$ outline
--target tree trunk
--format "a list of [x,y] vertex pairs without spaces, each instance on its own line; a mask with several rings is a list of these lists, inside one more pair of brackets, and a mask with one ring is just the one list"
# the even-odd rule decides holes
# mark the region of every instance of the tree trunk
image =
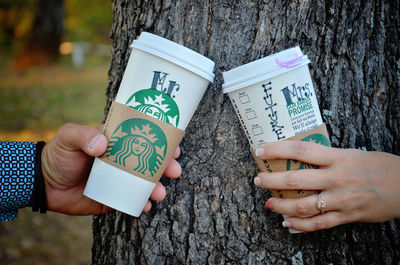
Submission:
[[0,4],[0,39],[2,46],[11,46],[15,35],[15,31],[17,27],[24,15],[24,9],[28,5],[29,7],[29,2],[19,1],[2,1]]
[[59,47],[63,31],[64,11],[63,0],[37,0],[35,16],[30,34],[25,51],[18,57],[14,63],[14,67],[18,69],[24,69],[36,64],[40,64],[52,62],[58,59],[59,51]]
[[283,1],[212,0],[206,1],[116,0],[112,3],[114,16],[111,37],[113,41],[113,54],[107,91],[109,107],[117,92],[130,52],[128,45],[143,31],[149,31],[181,44],[208,57],[216,62],[216,80],[208,89],[188,128],[181,146],[182,154],[180,160],[183,170],[182,178],[175,180],[163,179],[168,195],[164,202],[154,203],[151,212],[143,215],[138,219],[116,212],[94,217],[93,264],[364,264],[400,264],[400,224],[399,220],[376,224],[350,224],[323,231],[291,235],[281,225],[282,217],[265,209],[264,203],[270,195],[252,184],[258,170],[249,150],[249,145],[227,96],[222,94],[222,72],[298,44],[311,60],[310,68],[318,95],[320,108],[329,131],[333,146],[385,151],[400,155],[400,94],[399,1],[319,1],[315,0]]

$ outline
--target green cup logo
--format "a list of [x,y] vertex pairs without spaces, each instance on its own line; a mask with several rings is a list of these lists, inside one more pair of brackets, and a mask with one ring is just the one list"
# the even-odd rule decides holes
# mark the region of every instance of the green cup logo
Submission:
[[177,127],[179,122],[179,109],[176,103],[169,95],[162,92],[158,90],[150,89],[144,89],[146,90],[141,90],[135,93],[129,98],[125,104],[126,105],[148,115]]
[[105,154],[106,158],[124,167],[148,176],[153,176],[159,168],[166,155],[167,149],[167,139],[161,128],[157,125],[147,120],[138,118],[134,118],[125,121],[120,124],[112,134],[108,149]]
[[[322,134],[311,134],[301,140],[302,141],[308,142],[312,142],[326,146],[330,146],[330,143],[327,137]],[[310,169],[317,168],[316,166],[295,160],[287,160],[286,169],[287,170],[291,170]]]

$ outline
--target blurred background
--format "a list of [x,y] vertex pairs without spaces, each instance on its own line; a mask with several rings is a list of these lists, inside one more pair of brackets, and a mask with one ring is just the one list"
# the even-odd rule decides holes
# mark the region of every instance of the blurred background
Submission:
[[[108,79],[107,74],[110,62],[111,48],[109,37],[112,20],[111,0],[0,0],[0,140],[36,141],[41,140],[49,141],[64,123],[71,122],[89,125],[96,125],[102,122],[106,100],[105,91]],[[51,213],[44,215],[33,213],[28,208],[20,210],[19,217],[16,221],[0,224],[0,264],[90,264],[92,235],[91,228],[91,217],[73,217]]]

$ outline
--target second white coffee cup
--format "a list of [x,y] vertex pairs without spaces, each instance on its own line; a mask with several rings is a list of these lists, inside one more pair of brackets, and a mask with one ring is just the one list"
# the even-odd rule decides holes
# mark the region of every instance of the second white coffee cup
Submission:
[[[269,142],[282,141],[311,130],[323,124],[313,84],[308,67],[310,60],[297,46],[260,59],[238,67],[223,73],[224,82],[223,89],[229,96],[244,131],[248,139],[251,149],[255,150],[259,147]],[[261,170],[266,170],[262,159],[255,157],[262,165]],[[298,231],[289,228],[289,233],[298,233]],[[301,193],[293,192],[294,196],[302,197]],[[285,167],[279,170],[287,170]],[[271,167],[267,168],[272,172]],[[285,220],[288,217],[284,215]]]

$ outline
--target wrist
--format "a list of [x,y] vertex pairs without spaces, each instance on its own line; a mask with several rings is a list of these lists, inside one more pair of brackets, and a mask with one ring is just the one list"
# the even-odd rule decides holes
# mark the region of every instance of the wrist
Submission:
[[34,183],[34,188],[33,190],[31,206],[32,206],[32,211],[38,211],[41,213],[46,213],[47,209],[46,191],[45,186],[44,178],[42,172],[42,151],[45,145],[45,142],[41,141],[37,143],[36,148],[35,160]]

